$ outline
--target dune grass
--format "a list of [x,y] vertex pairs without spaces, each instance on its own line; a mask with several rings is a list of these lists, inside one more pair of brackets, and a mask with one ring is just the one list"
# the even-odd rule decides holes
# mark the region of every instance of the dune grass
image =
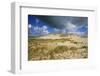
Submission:
[[[49,60],[64,59],[78,59],[83,58],[81,59],[89,57],[88,56],[88,47],[86,43],[87,43],[87,38],[81,38],[81,36],[79,40],[77,40],[73,39],[73,40],[69,38],[65,38],[64,40],[64,38],[60,39],[39,39],[29,38],[28,41],[28,59],[29,61],[36,60]],[[70,45],[68,45],[67,46],[67,42],[69,42]]]

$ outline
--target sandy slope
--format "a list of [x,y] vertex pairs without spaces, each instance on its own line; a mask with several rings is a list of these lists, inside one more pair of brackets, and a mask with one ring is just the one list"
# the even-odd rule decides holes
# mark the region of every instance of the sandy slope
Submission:
[[88,56],[88,46],[87,46],[88,44],[87,37],[83,37],[76,35],[73,34],[69,35],[71,34],[67,35],[63,35],[63,36],[60,34],[52,34],[44,36],[43,36],[36,39],[30,39],[29,42],[29,46],[28,44],[29,48],[28,46],[29,51],[28,56],[29,60],[41,60],[56,59],[72,59],[87,58]]

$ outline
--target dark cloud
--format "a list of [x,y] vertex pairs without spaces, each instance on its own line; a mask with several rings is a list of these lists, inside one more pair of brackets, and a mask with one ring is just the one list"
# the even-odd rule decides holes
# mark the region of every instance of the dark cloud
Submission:
[[[77,32],[79,34],[86,34],[87,36],[88,32],[88,17],[81,17],[75,16],[77,17],[73,16],[54,16],[48,15],[50,16],[44,15],[28,15],[28,19],[29,29],[29,34],[32,35],[43,35],[47,33],[60,33],[64,34],[70,32],[76,33]],[[43,30],[42,26],[43,27],[44,25],[45,27],[49,28],[44,31]],[[30,25],[31,23],[31,27]]]
[[87,17],[80,17],[66,16],[49,16],[45,15],[47,16],[41,15],[33,15],[36,17],[41,20],[45,23],[51,27],[58,28],[58,29],[62,29],[66,27],[67,27],[67,23],[69,22],[77,26],[79,26],[83,25],[83,24],[87,26],[88,21],[87,23]]
[[89,25],[87,24],[88,22],[88,18],[86,17],[72,17],[71,23],[76,25],[79,26],[84,25],[82,24]]

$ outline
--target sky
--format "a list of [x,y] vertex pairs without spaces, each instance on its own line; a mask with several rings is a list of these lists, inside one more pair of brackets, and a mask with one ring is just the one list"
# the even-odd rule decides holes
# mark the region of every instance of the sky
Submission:
[[87,35],[88,33],[88,17],[82,17],[68,16],[54,16],[40,15],[28,15],[28,36],[41,36],[53,33],[53,34],[56,33],[62,34],[73,33],[80,35]]

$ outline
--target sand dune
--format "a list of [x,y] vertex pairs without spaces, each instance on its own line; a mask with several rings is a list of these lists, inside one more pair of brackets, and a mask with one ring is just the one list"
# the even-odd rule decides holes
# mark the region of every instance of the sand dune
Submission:
[[28,49],[28,59],[31,60],[43,60],[58,59],[72,59],[87,58],[88,56],[88,46],[87,46],[88,44],[87,37],[84,37],[73,34],[61,35],[63,34],[47,34],[49,35],[39,37],[34,39],[35,38],[29,39],[28,44],[29,42]]

